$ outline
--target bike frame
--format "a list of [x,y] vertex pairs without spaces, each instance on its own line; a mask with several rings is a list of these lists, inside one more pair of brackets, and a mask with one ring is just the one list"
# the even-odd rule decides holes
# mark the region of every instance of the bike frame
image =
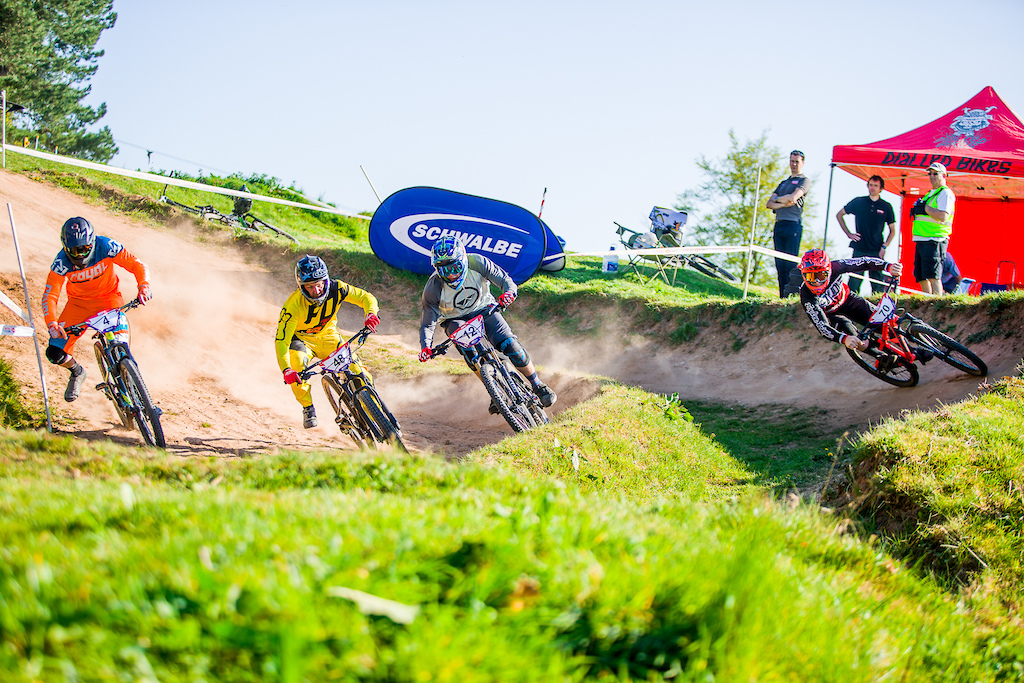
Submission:
[[[113,385],[120,396],[107,395],[114,403],[123,405],[137,422],[141,417],[142,406],[135,405],[118,369],[122,360],[127,357],[134,360],[128,343],[117,339],[116,329],[121,327],[122,320],[127,329],[127,319],[126,312],[141,305],[137,298],[121,307],[100,312],[81,323],[65,328],[69,334],[80,335],[87,329],[93,329],[95,333],[92,338],[98,339],[100,353],[98,359],[104,382],[108,386]],[[126,334],[130,335],[130,328]]]
[[449,338],[432,349],[432,356],[444,355],[452,344],[456,346],[466,363],[474,373],[479,373],[482,364],[492,364],[513,393],[519,399],[535,404],[542,410],[539,400],[534,394],[525,395],[510,374],[515,370],[509,370],[506,364],[498,356],[496,351],[484,334],[483,320],[496,312],[503,311],[504,307],[494,304],[485,312],[473,317],[458,327]]
[[[299,373],[299,377],[305,381],[316,375],[327,377],[344,377],[343,381],[336,381],[337,386],[342,390],[345,403],[351,418],[355,423],[350,425],[373,440],[377,440],[375,433],[370,424],[362,424],[363,418],[361,411],[356,410],[357,401],[356,393],[365,388],[371,390],[378,400],[380,406],[395,427],[400,429],[398,421],[379,397],[375,390],[362,373],[351,372],[350,367],[355,360],[355,352],[364,345],[368,337],[372,332],[369,328],[365,327],[342,344],[326,358],[310,364]],[[349,426],[341,424],[342,415],[339,410],[336,420],[341,428],[345,429]]]
[[869,323],[878,327],[867,326],[859,337],[866,340],[870,337],[872,332],[877,330],[877,344],[880,350],[896,355],[911,363],[917,362],[917,358],[906,339],[902,324],[917,321],[915,317],[907,313],[902,309],[897,308],[895,282],[891,282],[884,292],[881,299],[869,319]]

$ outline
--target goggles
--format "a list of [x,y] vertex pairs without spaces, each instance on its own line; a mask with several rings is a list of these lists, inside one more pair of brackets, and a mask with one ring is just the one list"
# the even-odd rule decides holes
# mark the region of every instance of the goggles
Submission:
[[93,248],[91,245],[83,245],[80,246],[68,248],[65,250],[70,258],[77,261],[83,261],[90,255]]
[[816,287],[820,287],[827,284],[829,277],[828,271],[824,270],[813,270],[811,271],[806,271],[802,273],[804,281],[809,285]]
[[461,260],[453,260],[436,264],[436,270],[441,278],[450,283],[458,281],[463,274],[464,270]]

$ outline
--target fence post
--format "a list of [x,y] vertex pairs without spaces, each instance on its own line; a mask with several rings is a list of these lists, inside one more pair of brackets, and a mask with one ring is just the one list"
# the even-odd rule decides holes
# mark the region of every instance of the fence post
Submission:
[[747,299],[754,242],[755,237],[756,220],[759,198],[759,189],[763,166],[759,165],[753,208],[752,221],[750,232],[750,238],[747,251],[747,262],[745,270],[743,300]]

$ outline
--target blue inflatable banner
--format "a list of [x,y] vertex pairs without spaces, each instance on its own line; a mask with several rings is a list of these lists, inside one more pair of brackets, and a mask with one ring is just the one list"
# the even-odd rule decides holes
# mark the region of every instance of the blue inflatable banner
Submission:
[[540,265],[540,269],[547,272],[557,272],[563,270],[566,264],[566,260],[564,252],[564,240],[553,233],[547,224],[541,221],[546,232],[546,250]]
[[538,217],[521,207],[501,201],[430,187],[414,187],[401,190],[387,197],[375,211],[369,225],[369,240],[372,250],[381,260],[397,268],[420,274],[431,274],[430,248],[439,237],[449,234],[457,234],[468,252],[484,255],[504,269],[517,284],[525,282],[536,272],[549,248],[548,241],[550,230]]

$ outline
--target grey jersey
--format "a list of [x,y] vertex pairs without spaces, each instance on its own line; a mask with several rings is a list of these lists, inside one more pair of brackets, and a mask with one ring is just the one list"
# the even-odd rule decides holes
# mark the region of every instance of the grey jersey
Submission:
[[439,321],[455,319],[468,319],[481,312],[496,301],[490,290],[490,285],[494,284],[504,292],[517,293],[517,286],[504,270],[485,256],[472,253],[468,255],[469,268],[462,286],[456,289],[444,282],[436,273],[432,274],[424,288],[421,302],[422,310],[420,333],[421,348],[428,348],[432,342],[434,329]]
[[809,193],[811,185],[810,181],[805,175],[801,174],[796,176],[791,176],[779,184],[773,196],[778,197],[784,196],[792,193],[801,188],[805,190],[805,194],[798,198],[795,205],[781,208],[775,209],[776,221],[787,220],[801,222],[802,218],[802,212],[805,199]]

